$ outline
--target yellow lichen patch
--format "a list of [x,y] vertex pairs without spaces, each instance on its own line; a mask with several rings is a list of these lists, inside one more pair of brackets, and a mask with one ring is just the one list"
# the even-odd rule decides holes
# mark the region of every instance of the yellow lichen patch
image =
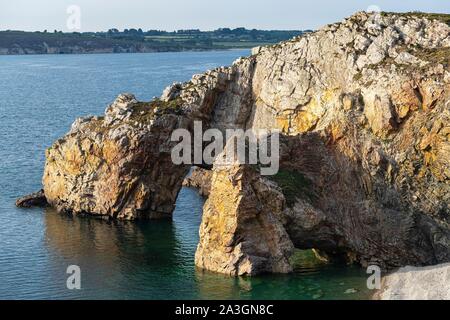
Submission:
[[343,97],[342,101],[343,109],[346,111],[348,111],[352,109],[353,107],[353,102],[352,98],[346,95],[346,96]]
[[81,174],[82,170],[83,162],[84,164],[85,159],[81,152],[78,145],[76,144],[71,144],[65,148],[64,153],[65,160],[62,164],[64,172],[70,175],[77,175]]
[[318,101],[315,99],[313,99],[297,113],[293,117],[292,121],[295,132],[299,133],[303,133],[308,131],[314,126],[315,126],[319,118],[316,112],[318,105]]
[[59,171],[54,167],[54,163],[52,164],[47,163],[43,177],[42,181],[45,188],[45,193],[47,200],[56,199],[62,194],[67,194],[65,179],[62,175],[54,174],[54,173]]
[[294,116],[293,121],[294,126],[297,133],[303,133],[308,131],[316,125],[319,118],[317,115],[308,111],[300,111]]
[[401,86],[401,90],[392,93],[392,101],[399,119],[403,119],[408,115],[410,111],[414,111],[419,109],[421,105],[421,102],[412,84],[407,82]]
[[[75,176],[87,171],[96,170],[102,162],[98,146],[88,138],[86,138],[79,141],[72,141],[61,147],[61,155],[60,155],[49,150],[47,156],[47,165],[54,161],[59,163],[62,171],[66,174]],[[57,161],[62,155],[63,157],[62,161]],[[56,159],[52,158],[56,157]]]
[[426,151],[428,152],[424,152],[424,164],[428,166],[432,164],[436,159],[436,157],[435,153],[431,151]]
[[277,125],[277,129],[281,130],[282,133],[289,133],[290,125],[289,115],[280,115],[282,116],[277,116],[276,121]]
[[434,176],[440,181],[444,181],[450,178],[450,164],[449,160],[450,156],[450,143],[449,143],[441,137],[441,139],[435,143],[435,152],[432,153],[431,158],[430,169]]
[[339,92],[339,90],[337,89],[328,89],[330,90],[325,90],[322,94],[320,98],[320,100],[323,105],[328,103],[330,102],[334,102],[337,100],[337,96]]
[[450,137],[450,126],[445,126],[447,127],[443,127],[440,131],[440,134],[444,137],[446,137],[446,140],[449,141]]
[[331,90],[326,90],[321,94],[316,97],[311,98],[310,102],[304,106],[299,109],[297,113],[292,116],[292,128],[295,133],[302,133],[307,132],[313,129],[317,124],[320,119],[325,113],[328,106],[333,106],[334,104],[339,102],[339,95],[340,91],[336,89],[329,89]]
[[344,135],[344,127],[338,123],[336,122],[332,122],[329,127],[329,130],[331,139],[330,139],[332,143],[333,143],[341,139]]
[[423,154],[423,163],[439,181],[444,181],[450,177],[450,165],[448,160],[450,157],[450,144],[448,141],[448,135],[450,131],[449,127],[445,126],[441,120],[437,120],[433,125],[430,131],[423,128],[419,131],[424,135],[420,141],[419,147]]
[[398,107],[397,113],[400,119],[401,119],[405,118],[408,114],[411,108],[409,107],[411,106],[405,105],[400,105],[402,106]]
[[422,96],[422,106],[425,111],[432,109],[435,105],[438,100],[441,99],[444,90],[441,83],[438,82],[430,79],[422,83],[421,84],[420,88],[420,92]]
[[[284,133],[295,134],[308,132],[313,129],[324,114],[328,106],[333,106],[334,104],[339,102],[339,95],[340,91],[337,89],[324,90],[323,92],[315,97],[312,97],[310,101],[306,104],[298,107],[296,111],[290,109],[276,116],[276,127]],[[353,104],[351,100],[347,102],[347,107],[351,108]],[[277,107],[281,109],[281,106]]]
[[117,159],[119,153],[119,149],[117,145],[114,141],[109,140],[105,140],[103,144],[102,149],[103,158],[106,162],[110,164],[114,162],[115,159]]
[[101,158],[99,157],[98,153],[91,153],[86,156],[86,158],[84,170],[95,171],[98,169],[102,162]]
[[84,164],[84,168],[83,170],[95,171],[100,165],[102,161],[101,158],[101,154],[100,154],[98,145],[89,139],[84,139],[81,143],[81,149],[84,154],[85,161]]
[[[212,195],[208,200],[208,204],[213,212],[222,213],[226,214],[217,214],[211,215],[208,225],[208,228],[214,229],[214,232],[210,233],[210,241],[211,241],[220,247],[225,248],[231,245],[231,244],[237,223],[237,217],[233,214],[236,210],[239,202],[239,195],[234,192],[234,188],[230,187],[230,182],[224,173],[220,172],[216,174],[216,178],[213,184],[214,188]],[[220,189],[220,193],[216,191]]]

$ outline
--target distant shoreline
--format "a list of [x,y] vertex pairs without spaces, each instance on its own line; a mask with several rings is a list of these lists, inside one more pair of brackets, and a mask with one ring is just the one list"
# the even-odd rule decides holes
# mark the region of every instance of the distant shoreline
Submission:
[[0,55],[31,55],[54,54],[93,54],[116,53],[145,53],[168,52],[196,52],[217,50],[248,49],[258,46],[272,45],[301,35],[309,31],[282,31],[274,30],[268,31],[252,29],[248,30],[244,28],[230,29],[225,28],[213,31],[183,30],[172,32],[153,30],[145,31],[132,29],[121,31],[112,28],[107,32],[63,33],[59,31],[49,32],[0,31]]
[[[115,55],[126,54],[146,54],[169,53],[180,53],[185,52],[185,53],[208,52],[232,51],[247,50],[251,50],[254,46],[250,47],[230,48],[199,49],[197,50],[189,50],[167,51],[159,51],[137,52],[82,52],[76,53],[78,52],[66,53],[25,53],[19,54],[21,53],[4,54],[0,53],[0,57],[9,56],[47,56],[45,55],[54,56],[81,55],[107,55],[111,54]],[[262,44],[259,46],[269,46],[272,44]]]

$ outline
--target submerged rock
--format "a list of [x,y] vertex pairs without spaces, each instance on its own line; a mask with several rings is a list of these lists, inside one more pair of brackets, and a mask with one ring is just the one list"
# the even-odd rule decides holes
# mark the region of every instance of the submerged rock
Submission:
[[358,292],[358,290],[354,288],[350,288],[350,289],[345,290],[344,294],[354,294]]
[[314,249],[330,259],[336,258],[365,265],[376,264],[388,269],[408,265],[430,265],[450,261],[449,205],[450,201],[450,62],[450,26],[420,14],[405,15],[368,13],[357,13],[344,21],[280,44],[254,50],[251,57],[238,59],[230,68],[221,67],[193,77],[191,81],[167,88],[161,98],[145,103],[137,101],[131,94],[122,95],[107,109],[104,117],[91,117],[76,121],[71,131],[48,150],[43,181],[47,201],[59,210],[125,219],[170,217],[183,180],[189,169],[189,165],[175,165],[169,156],[174,144],[169,137],[175,128],[193,131],[193,121],[202,120],[204,129],[277,129],[281,131],[280,172],[272,177],[261,177],[256,167],[237,166],[213,167],[209,199],[205,204],[196,261],[198,267],[233,275],[291,271],[288,259],[292,248]]
[[44,193],[44,190],[41,189],[40,191],[18,198],[15,203],[17,207],[27,208],[36,207],[44,207],[48,205],[47,200]]

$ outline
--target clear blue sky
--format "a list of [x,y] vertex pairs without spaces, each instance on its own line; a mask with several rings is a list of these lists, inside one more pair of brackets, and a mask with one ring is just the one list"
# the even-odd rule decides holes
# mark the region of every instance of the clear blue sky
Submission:
[[10,29],[35,31],[47,29],[51,31],[55,29],[67,31],[66,23],[68,15],[65,11],[69,5],[78,5],[81,10],[81,31],[94,31],[105,30],[115,27],[120,29],[127,28],[158,29],[171,30],[193,28],[198,28],[204,30],[210,30],[222,27],[241,27],[264,29],[315,29],[325,24],[338,21],[356,11],[366,10],[370,6],[376,5],[384,11],[410,11],[417,10],[421,11],[450,13],[450,0],[403,0],[399,1],[385,0],[316,0],[310,1],[288,0],[223,0],[219,1],[207,0],[55,0],[0,0],[0,30]]

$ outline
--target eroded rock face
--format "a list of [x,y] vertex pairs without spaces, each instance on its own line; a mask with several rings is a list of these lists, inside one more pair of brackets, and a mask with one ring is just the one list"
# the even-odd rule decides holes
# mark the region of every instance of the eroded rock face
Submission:
[[289,260],[294,248],[282,222],[281,210],[284,205],[284,197],[276,185],[261,177],[249,166],[232,165],[227,167],[221,166],[214,169],[212,176],[212,188],[210,196],[205,204],[200,232],[201,241],[198,246],[195,258],[195,262],[198,267],[232,275],[252,275],[265,272],[278,273],[286,273],[291,271]]
[[50,204],[62,211],[93,214],[123,219],[170,216],[182,181],[189,168],[175,165],[170,161],[170,134],[174,128],[192,129],[193,120],[203,120],[203,128],[279,129],[282,133],[280,173],[268,179],[245,167],[237,166],[214,168],[210,195],[205,207],[196,262],[202,268],[230,274],[255,274],[261,272],[289,272],[288,258],[292,245],[299,248],[314,248],[330,256],[335,255],[365,265],[375,263],[387,268],[407,265],[426,265],[450,261],[449,209],[450,197],[450,69],[450,28],[447,24],[418,15],[371,14],[359,13],[339,23],[329,25],[320,30],[275,46],[258,48],[251,57],[239,59],[229,68],[219,68],[194,77],[187,83],[174,85],[165,90],[160,100],[149,103],[138,102],[130,95],[120,96],[103,117],[78,120],[69,133],[48,150],[43,182],[46,196]]
[[194,167],[189,177],[188,175],[183,182],[183,186],[190,187],[198,189],[199,194],[205,197],[208,197],[211,189],[212,171],[198,167]]
[[[407,264],[426,265],[450,261],[449,205],[450,195],[448,168],[450,155],[448,133],[449,123],[449,27],[445,24],[416,17],[403,18],[391,15],[378,16],[360,13],[339,24],[330,25],[317,32],[274,47],[260,48],[256,51],[255,69],[252,83],[254,104],[246,124],[247,128],[279,128],[284,134],[281,153],[281,172],[272,179],[282,187],[286,203],[275,215],[280,216],[293,244],[298,248],[315,248],[329,256],[336,256],[365,265],[377,264],[387,269]],[[215,188],[213,180],[210,201],[220,201],[220,189]],[[220,272],[220,267],[211,263],[205,267]],[[242,241],[251,241],[248,234]],[[213,206],[209,203],[206,212]],[[206,237],[203,232],[200,242]],[[288,180],[295,175],[294,182]],[[254,207],[265,206],[260,203]]]
[[[285,212],[286,218],[286,229],[296,248],[316,248],[330,255],[340,256],[350,262],[355,261],[365,266],[373,264],[388,268],[409,264],[429,265],[450,260],[450,233],[445,220],[437,218],[435,209],[427,211],[427,204],[421,205],[415,197],[415,193],[409,193],[399,187],[404,177],[388,153],[369,140],[361,145],[356,141],[352,141],[354,134],[350,128],[348,138],[342,138],[338,141],[330,141],[325,132],[314,132],[299,136],[285,138],[283,149],[287,151],[282,157],[282,169],[273,179],[285,190],[284,194],[291,199]],[[435,190],[441,190],[443,197],[448,196],[447,185],[436,182]],[[286,182],[286,176],[297,175],[296,182]]]
[[80,119],[74,123],[70,132],[47,150],[43,184],[48,202],[60,211],[69,211],[73,213],[85,213],[122,219],[170,217],[181,183],[180,179],[186,174],[189,168],[185,166],[174,166],[169,155],[174,144],[169,140],[173,130],[187,124],[182,116],[176,114],[172,109],[159,116],[152,114],[158,106],[149,104],[138,103],[131,94],[119,95],[113,104],[107,109],[104,117],[99,117]]

